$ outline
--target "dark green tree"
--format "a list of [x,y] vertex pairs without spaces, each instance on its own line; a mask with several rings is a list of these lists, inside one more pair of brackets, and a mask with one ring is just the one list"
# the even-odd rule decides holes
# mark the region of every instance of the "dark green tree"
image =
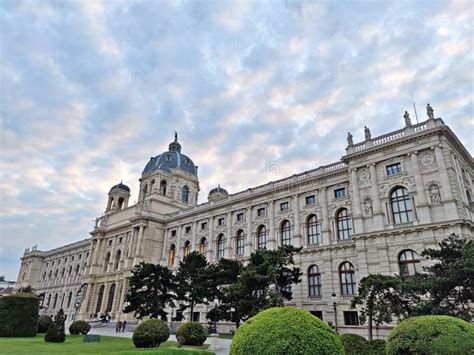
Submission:
[[[285,246],[274,250],[268,250],[264,249],[253,252],[250,257],[249,263],[244,267],[242,267],[239,275],[233,283],[223,289],[223,293],[222,297],[225,301],[218,314],[219,319],[225,319],[234,321],[238,327],[240,320],[245,320],[256,314],[262,310],[270,307],[283,305],[284,299],[291,300],[292,293],[290,288],[292,284],[298,284],[301,280],[301,272],[294,264],[293,254],[302,249],[289,246]],[[230,314],[230,309],[234,310]]]
[[369,339],[373,340],[373,323],[377,326],[383,323],[388,323],[392,321],[394,316],[400,318],[407,308],[406,301],[400,296],[401,280],[399,276],[392,276],[377,274],[371,274],[361,279],[359,284],[358,293],[351,301],[351,307],[355,308],[357,304],[362,306],[360,310],[360,320],[361,324],[368,323]]
[[31,286],[30,285],[26,285],[28,286],[23,287],[19,289],[18,289],[17,293],[33,293],[33,290]]
[[174,307],[174,292],[175,286],[173,272],[166,267],[160,265],[142,262],[134,267],[133,274],[130,279],[130,287],[126,297],[127,305],[124,310],[125,313],[134,312],[135,317],[142,318],[147,317],[156,318],[161,317],[165,322],[167,319],[167,313],[164,309],[168,306]]
[[50,342],[61,343],[65,341],[65,324],[66,316],[61,308],[54,317],[53,323],[49,327],[44,338],[46,342]]
[[438,248],[434,249],[425,249],[420,255],[435,262],[433,265],[425,268],[425,273],[407,281],[411,287],[417,289],[418,293],[424,296],[421,302],[417,302],[414,306],[415,310],[415,314],[435,314],[456,316],[464,319],[468,321],[472,321],[473,313],[472,304],[474,301],[474,241],[459,235],[452,234],[448,237],[438,244]]
[[180,305],[178,312],[182,312],[189,308],[191,316],[193,315],[195,305],[199,303],[208,304],[210,303],[208,301],[212,295],[211,289],[212,283],[209,274],[208,268],[209,266],[205,256],[195,250],[185,257],[183,261],[180,261],[178,270],[177,270],[175,278],[176,286],[176,298]]

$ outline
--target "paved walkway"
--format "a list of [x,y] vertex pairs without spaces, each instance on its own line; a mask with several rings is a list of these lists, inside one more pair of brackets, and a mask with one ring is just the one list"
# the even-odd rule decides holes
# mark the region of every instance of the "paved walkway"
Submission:
[[[95,327],[91,328],[89,334],[96,334],[105,336],[109,336],[126,337],[131,338],[133,334],[133,329],[136,327],[132,325],[126,327],[130,329],[128,329],[123,333],[115,333],[115,324],[110,324],[106,326]],[[233,339],[227,339],[219,338],[219,350],[215,351],[216,355],[228,355],[230,351],[230,346]],[[176,336],[171,334],[168,340],[172,341],[176,341]],[[204,344],[209,344],[209,338],[208,338]]]

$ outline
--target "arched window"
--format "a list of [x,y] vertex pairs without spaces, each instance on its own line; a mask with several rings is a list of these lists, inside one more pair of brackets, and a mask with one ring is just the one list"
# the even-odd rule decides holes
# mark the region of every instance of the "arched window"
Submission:
[[223,234],[220,234],[218,237],[217,250],[217,258],[219,259],[224,257],[225,245],[225,239]]
[[164,196],[166,195],[166,192],[167,184],[165,180],[162,180],[160,183],[160,194]]
[[289,221],[287,220],[285,220],[281,225],[281,239],[282,245],[286,245],[287,246],[291,245],[292,238],[291,231],[291,226]]
[[76,267],[75,272],[75,278],[77,279],[79,275],[80,266],[79,263]]
[[175,244],[172,244],[170,247],[168,254],[168,266],[173,266],[174,264],[175,257],[176,251]]
[[412,202],[407,189],[403,187],[396,187],[392,192],[390,196],[391,205],[393,221],[394,224],[408,223],[413,221],[413,213]]
[[321,297],[322,293],[321,292],[321,277],[318,266],[316,265],[311,265],[308,269],[308,285],[309,297]]
[[106,313],[111,312],[113,304],[113,302],[115,291],[115,284],[113,284],[110,286],[108,300],[107,304]]
[[342,295],[351,295],[355,294],[356,290],[355,273],[353,265],[349,262],[345,262],[341,264],[340,269],[340,273],[341,291]]
[[49,308],[51,301],[52,294],[49,294],[47,303],[47,307]]
[[56,293],[54,297],[53,308],[54,309],[55,309],[57,304],[58,294]]
[[244,232],[241,230],[240,229],[237,233],[236,240],[236,255],[239,256],[243,256],[244,254],[244,247],[245,243]]
[[257,248],[260,249],[265,249],[266,247],[267,242],[266,239],[266,227],[262,225],[257,230]]
[[110,263],[110,253],[109,251],[106,255],[106,257],[104,263],[103,271],[106,272],[107,272],[109,263]]
[[124,205],[124,198],[119,198],[118,203],[118,207],[119,209],[123,209]]
[[418,254],[414,251],[409,249],[401,252],[398,259],[399,266],[400,270],[400,274],[403,276],[411,276],[422,271]]
[[201,239],[199,245],[199,251],[201,254],[205,254],[206,252],[207,239],[204,237],[202,238]]
[[114,268],[114,270],[118,270],[120,262],[121,256],[121,250],[118,250],[115,257]]
[[96,313],[98,314],[100,313],[102,301],[105,287],[106,286],[102,285],[99,290],[98,299],[96,309]]
[[337,235],[339,240],[343,240],[350,239],[352,235],[352,222],[347,209],[343,208],[338,212],[336,217],[337,231]]
[[189,255],[190,251],[190,241],[186,241],[184,244],[183,251],[183,259]]
[[150,193],[153,193],[154,185],[155,184],[155,180],[153,179],[150,184]]
[[67,306],[68,310],[71,304],[72,296],[72,292],[69,292],[67,302]]
[[189,188],[185,185],[182,189],[182,202],[184,203],[188,203],[189,195]]
[[320,228],[316,215],[311,215],[307,220],[307,228],[308,244],[319,244],[320,242]]

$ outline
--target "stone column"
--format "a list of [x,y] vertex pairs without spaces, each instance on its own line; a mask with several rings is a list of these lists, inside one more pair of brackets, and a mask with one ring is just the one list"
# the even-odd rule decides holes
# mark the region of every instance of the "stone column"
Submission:
[[226,215],[226,222],[227,232],[225,236],[225,244],[224,257],[226,258],[230,258],[231,256],[234,237],[232,234],[232,215],[229,211]]
[[182,260],[183,250],[182,240],[183,234],[183,229],[184,229],[182,225],[181,224],[178,228],[177,237],[177,242],[175,248],[175,252],[176,252],[173,266],[175,266],[179,265],[179,261]]
[[378,182],[376,169],[375,162],[369,166],[370,171],[371,185],[371,196],[373,204],[373,216],[374,226],[373,230],[383,230],[383,215],[379,192]]
[[353,209],[354,234],[359,234],[364,233],[362,217],[361,205],[360,192],[358,182],[357,171],[355,168],[350,170],[352,190],[352,198],[354,202]]
[[206,256],[208,261],[212,260],[212,254],[213,246],[212,248],[214,237],[214,218],[215,217],[211,216],[209,218],[209,227],[208,244],[206,247]]
[[169,229],[165,229],[164,241],[162,250],[161,261],[162,265],[166,266],[167,264],[167,256],[169,240],[170,231]]
[[276,234],[274,226],[274,203],[271,199],[268,204],[268,211],[269,223],[268,242],[267,240],[268,249],[274,249],[277,247]]
[[415,206],[417,215],[420,223],[431,223],[431,219],[430,214],[429,207],[426,201],[425,191],[423,178],[420,171],[418,159],[417,150],[409,154],[411,159],[412,170],[414,177],[416,188],[416,201],[419,203]]
[[190,252],[195,250],[196,243],[197,231],[198,225],[198,221],[194,221],[192,225],[192,238],[190,248]]
[[440,188],[443,194],[442,198],[445,211],[445,217],[447,220],[456,219],[458,218],[457,207],[453,196],[449,179],[442,149],[443,148],[439,145],[434,148],[438,169],[440,180]]
[[330,238],[331,240],[329,225],[329,220],[327,198],[327,194],[326,187],[322,187],[319,192],[321,208],[322,208],[322,220],[321,231],[322,245],[329,245],[331,242]]
[[118,304],[118,309],[121,314],[123,314],[123,310],[125,301],[125,297],[127,293],[128,289],[128,286],[129,278],[124,278],[123,282],[122,283],[122,287],[120,295],[120,299],[119,297],[117,304]]
[[[88,284],[87,288],[86,289],[86,293],[83,299],[79,312],[77,320],[78,319],[83,320],[87,320],[89,317],[89,312],[90,314],[94,313],[94,312],[90,310],[90,305],[92,297],[93,288],[94,284]],[[75,293],[74,296],[75,298]]]
[[141,249],[142,249],[144,234],[144,230],[145,226],[140,224],[138,234],[136,247],[136,251],[135,256],[138,257],[142,255]]
[[293,202],[294,216],[295,220],[293,234],[294,241],[293,244],[295,247],[299,247],[303,245],[300,222],[300,212],[299,195],[297,194],[293,196]]
[[252,208],[248,206],[246,213],[247,230],[246,234],[246,241],[245,245],[244,254],[246,256],[250,256],[250,255],[253,250],[253,243],[254,243],[252,235]]
[[94,255],[93,258],[93,265],[97,265],[98,253],[100,248],[101,240],[97,238],[98,239],[95,239],[93,244],[95,245],[95,246],[92,251]]

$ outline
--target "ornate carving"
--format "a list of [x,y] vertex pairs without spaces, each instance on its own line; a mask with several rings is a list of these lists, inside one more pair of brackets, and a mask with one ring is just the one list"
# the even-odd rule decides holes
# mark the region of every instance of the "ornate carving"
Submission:
[[359,180],[360,184],[365,186],[368,185],[369,182],[371,177],[370,174],[369,170],[366,168],[362,168],[359,173]]
[[430,152],[426,152],[421,156],[420,161],[420,165],[422,169],[426,169],[432,167],[434,164],[436,160],[434,155]]
[[434,183],[429,186],[429,193],[431,204],[440,204],[441,202],[441,198],[439,186],[436,184]]
[[372,202],[370,198],[368,198],[368,197],[364,199],[364,211],[366,216],[372,216],[373,212]]

